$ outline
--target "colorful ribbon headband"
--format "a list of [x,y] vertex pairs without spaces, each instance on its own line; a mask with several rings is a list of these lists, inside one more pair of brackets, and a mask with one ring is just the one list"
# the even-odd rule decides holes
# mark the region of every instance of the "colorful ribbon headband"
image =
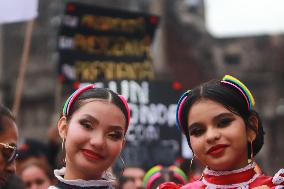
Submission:
[[255,104],[255,100],[254,100],[253,96],[249,90],[241,81],[234,77],[229,75],[225,75],[222,80],[221,83],[227,84],[235,88],[242,94],[245,99],[247,103],[248,107],[249,110],[253,108]]
[[[161,177],[162,177],[162,170],[164,169],[163,166],[159,165],[157,165],[148,170],[144,177],[143,182],[144,185],[146,189],[150,189],[154,182]],[[168,170],[173,173],[173,177],[177,179],[182,183],[185,184],[187,181],[188,180],[185,174],[181,169],[176,166],[173,165],[168,167]]]
[[[90,89],[95,88],[95,86],[94,84],[91,84],[87,85],[78,89],[72,93],[66,101],[63,108],[63,112],[62,110],[64,116],[67,116],[69,113],[71,106],[76,98],[83,92]],[[127,131],[129,123],[130,123],[130,109],[126,100],[122,95],[118,95],[120,99],[124,105],[127,111],[127,126],[126,131]]]
[[182,127],[181,121],[180,119],[182,106],[184,105],[185,101],[189,94],[190,94],[191,90],[189,90],[187,91],[181,95],[181,96],[178,101],[176,115],[176,125],[178,129],[184,133],[184,129]]
[[148,170],[144,177],[143,181],[143,185],[146,186],[148,186],[150,184],[149,181],[151,176],[157,173],[163,169],[163,166],[159,165],[157,165]]
[[186,175],[179,167],[173,165],[168,168],[168,169],[173,172],[175,177],[177,178],[182,182],[187,183],[188,179]]
[[90,84],[88,85],[87,85],[78,89],[72,93],[66,101],[63,108],[63,112],[62,110],[64,116],[67,116],[69,113],[71,106],[76,98],[83,92],[89,89],[94,88],[95,88],[95,85],[94,84]]

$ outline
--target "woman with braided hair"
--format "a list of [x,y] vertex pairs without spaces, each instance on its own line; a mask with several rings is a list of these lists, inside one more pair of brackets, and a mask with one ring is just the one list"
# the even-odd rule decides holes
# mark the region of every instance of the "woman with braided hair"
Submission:
[[212,80],[184,93],[179,100],[177,110],[177,125],[181,132],[186,136],[188,144],[193,152],[193,157],[201,162],[206,167],[200,180],[188,184],[180,187],[176,185],[167,183],[160,186],[159,189],[173,188],[188,189],[222,189],[226,188],[235,189],[268,188],[284,188],[284,169],[282,169],[273,177],[264,175],[257,166],[254,160],[254,156],[259,152],[263,145],[264,141],[264,132],[261,120],[254,108],[255,101],[249,89],[240,81],[232,76],[226,75],[222,80]]

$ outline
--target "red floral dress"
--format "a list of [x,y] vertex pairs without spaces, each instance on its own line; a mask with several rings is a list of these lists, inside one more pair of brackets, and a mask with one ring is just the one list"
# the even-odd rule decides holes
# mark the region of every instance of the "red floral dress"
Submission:
[[171,182],[161,184],[157,189],[251,189],[255,187],[265,185],[273,189],[284,189],[284,169],[279,170],[277,174],[273,177],[267,176],[255,172],[255,165],[256,164],[252,163],[243,168],[231,171],[214,171],[207,168],[204,170],[202,179],[193,182],[183,186],[181,186]]

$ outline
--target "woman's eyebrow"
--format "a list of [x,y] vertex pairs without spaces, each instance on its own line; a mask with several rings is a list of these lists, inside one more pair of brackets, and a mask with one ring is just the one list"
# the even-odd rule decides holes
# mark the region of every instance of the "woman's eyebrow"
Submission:
[[108,128],[111,130],[119,130],[123,131],[123,127],[119,125],[112,125]]
[[197,127],[201,127],[203,125],[199,122],[195,122],[193,123],[188,126],[189,130],[189,131]]
[[235,115],[234,114],[230,112],[227,112],[219,114],[213,118],[214,123],[215,122],[224,117],[231,118]]
[[99,122],[99,120],[92,116],[88,114],[83,114],[82,117],[87,119],[94,123],[98,124]]

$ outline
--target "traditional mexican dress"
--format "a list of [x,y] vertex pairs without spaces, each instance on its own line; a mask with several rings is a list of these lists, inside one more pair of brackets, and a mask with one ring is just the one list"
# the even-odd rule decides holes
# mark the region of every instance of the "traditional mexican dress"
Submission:
[[203,172],[203,177],[199,180],[188,184],[183,186],[179,186],[174,183],[165,183],[160,185],[157,189],[251,189],[255,187],[265,185],[273,189],[277,189],[284,188],[284,169],[281,169],[274,177],[266,176],[255,171],[255,163],[252,163],[243,168],[231,171],[216,171],[206,168]]
[[54,186],[51,186],[47,189],[114,189],[114,187],[110,184],[112,184],[112,180],[103,179],[101,180],[87,180],[89,181],[79,179],[75,180],[65,180],[63,177],[65,173],[65,168],[61,168],[63,169],[55,170],[54,172],[56,179],[57,177],[58,183],[58,184]]

